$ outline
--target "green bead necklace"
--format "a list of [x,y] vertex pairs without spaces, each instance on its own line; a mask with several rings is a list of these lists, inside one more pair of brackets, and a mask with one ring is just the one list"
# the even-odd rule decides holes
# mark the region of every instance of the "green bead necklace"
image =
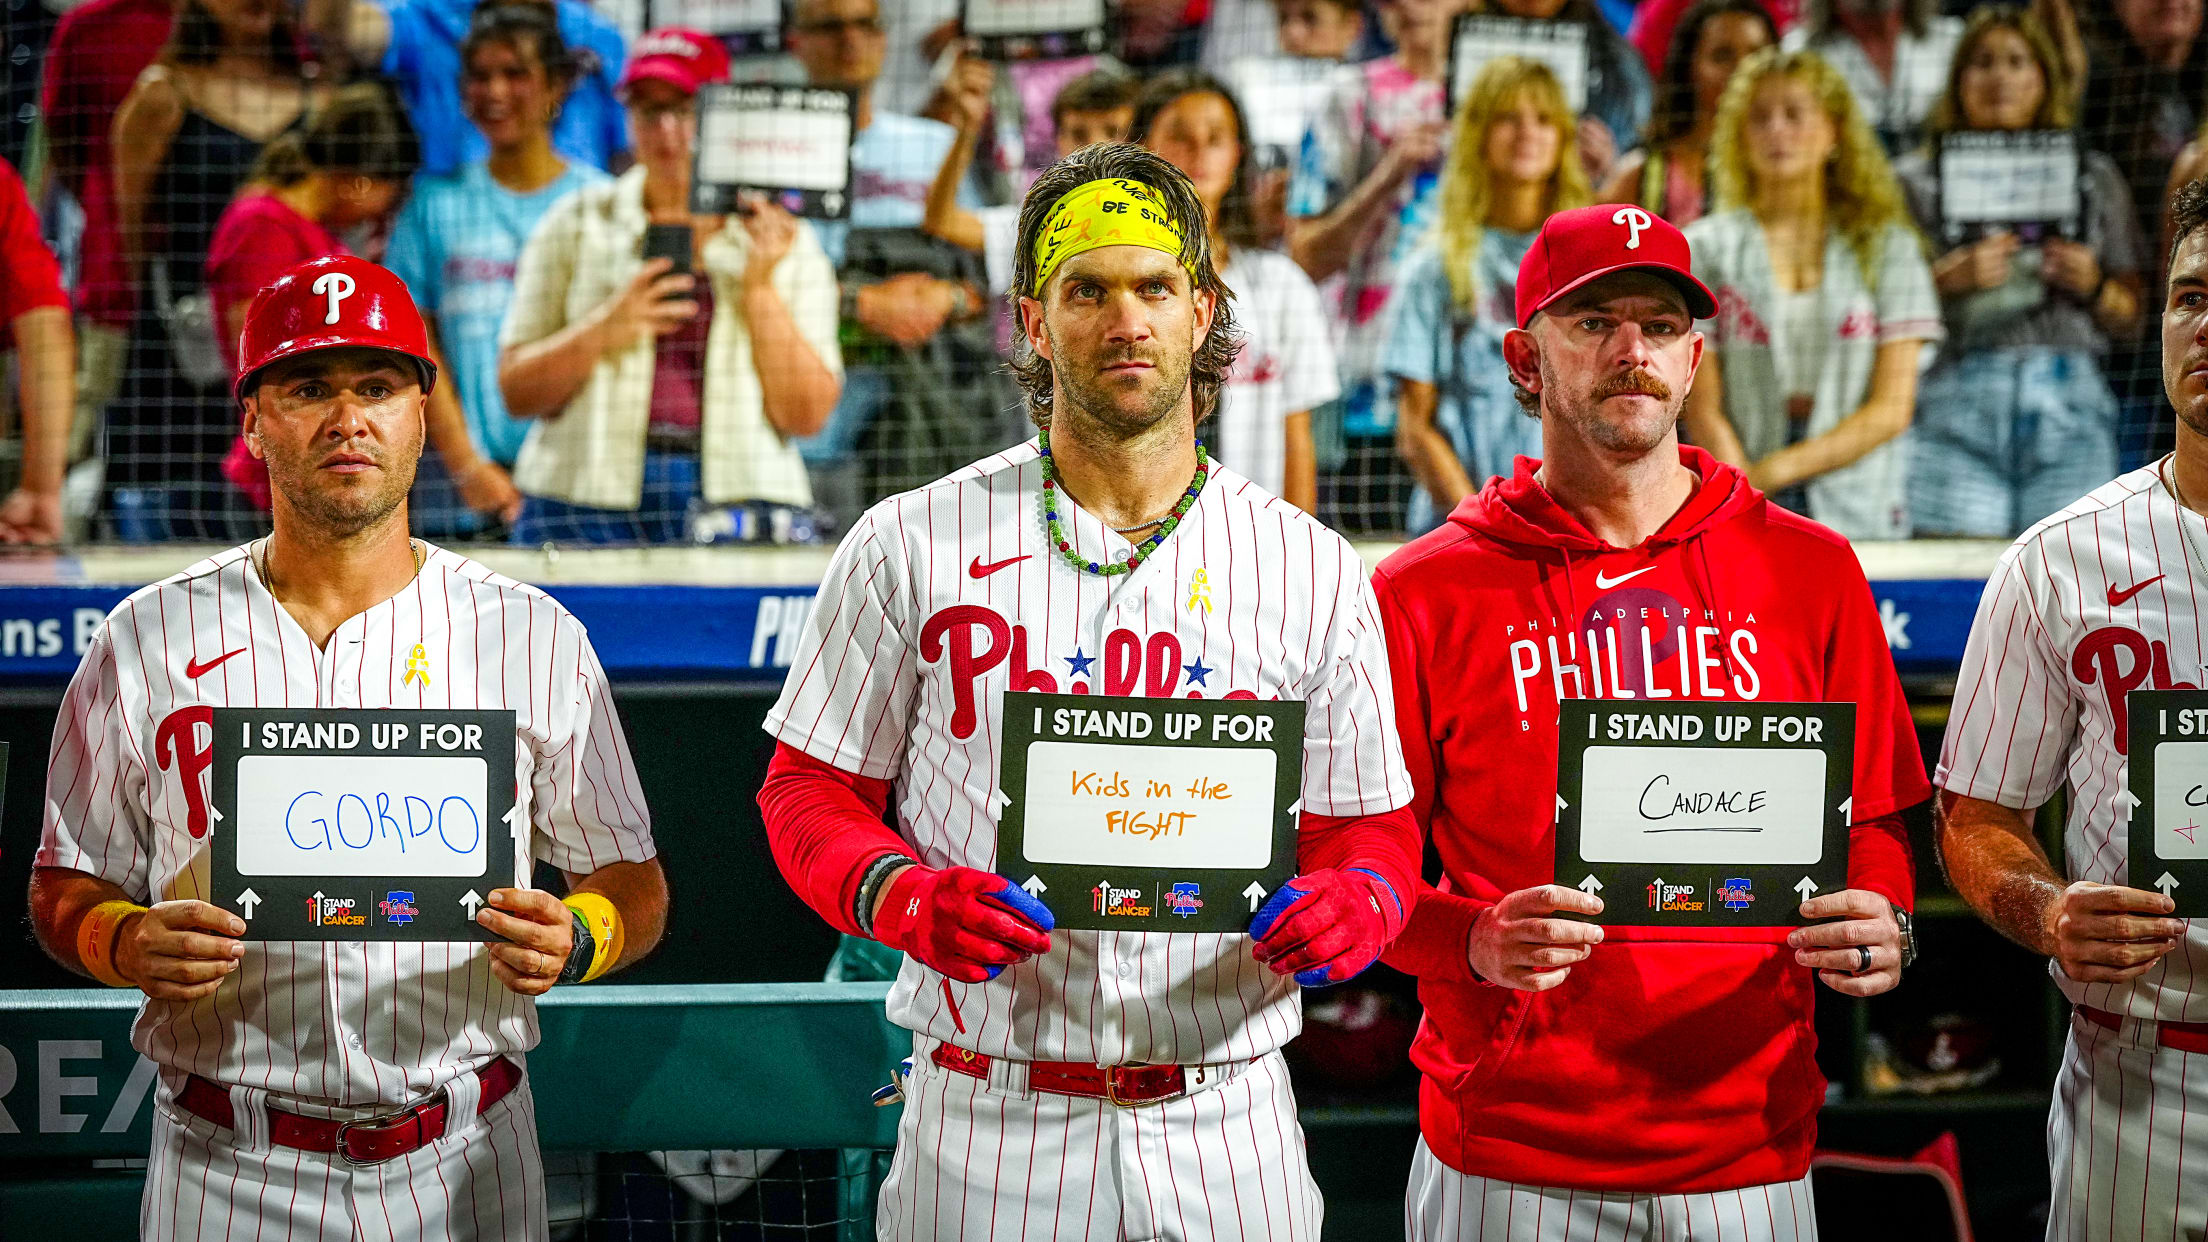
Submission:
[[1062,528],[1056,504],[1059,492],[1047,427],[1040,434],[1040,457],[1043,480],[1039,501],[1049,539],[1069,565],[1077,570],[1101,576],[1125,575],[1141,563],[1177,528],[1205,486],[1211,467],[1206,449],[1200,440],[1196,442],[1197,468],[1190,484],[1154,534],[1137,544],[1125,561],[1105,563],[1087,560],[1074,551]]

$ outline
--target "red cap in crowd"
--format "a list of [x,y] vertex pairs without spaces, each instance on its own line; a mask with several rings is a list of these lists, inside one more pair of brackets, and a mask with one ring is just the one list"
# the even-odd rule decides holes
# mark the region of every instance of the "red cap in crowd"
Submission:
[[616,92],[625,96],[629,87],[643,80],[662,81],[694,96],[704,84],[726,82],[731,74],[731,58],[725,45],[715,37],[697,30],[686,28],[664,28],[645,33],[631,47]]
[[421,368],[423,393],[433,390],[436,374],[424,322],[403,281],[387,269],[352,255],[316,258],[293,267],[256,293],[248,308],[240,340],[233,394],[241,401],[257,371],[286,358],[317,350],[345,347],[382,349],[406,355]]
[[1707,288],[1692,274],[1690,246],[1679,228],[1635,205],[1601,204],[1556,213],[1548,218],[1521,263],[1516,281],[1516,320],[1521,329],[1551,303],[1594,280],[1620,271],[1645,270],[1669,280],[1678,288],[1694,318],[1714,317],[1717,303]]

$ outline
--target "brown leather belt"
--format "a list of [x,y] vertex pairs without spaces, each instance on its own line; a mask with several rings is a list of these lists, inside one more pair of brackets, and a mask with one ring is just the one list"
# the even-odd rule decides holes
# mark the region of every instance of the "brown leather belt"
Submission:
[[[1142,1106],[1178,1098],[1189,1093],[1189,1069],[1183,1066],[1138,1064],[1114,1066],[1058,1061],[1027,1061],[1029,1089],[1077,1097],[1103,1099],[1120,1106]],[[933,1063],[944,1069],[986,1081],[994,1058],[946,1043],[939,1043],[930,1056]],[[1198,1075],[1208,1071],[1199,1067]]]
[[[2186,1052],[2208,1054],[2208,1023],[2155,1021],[2155,1040],[2160,1046]],[[2087,1020],[2112,1031],[2121,1029],[2126,1019],[2122,1015],[2088,1006],[2079,1006],[2078,1011]]]
[[[303,1151],[334,1154],[350,1165],[375,1164],[412,1153],[442,1138],[447,1130],[448,1096],[442,1089],[421,1103],[391,1114],[350,1121],[306,1116],[269,1108],[270,1142]],[[218,1126],[235,1130],[235,1117],[228,1088],[193,1074],[175,1098],[180,1107]],[[524,1073],[519,1064],[502,1055],[475,1073],[480,1085],[478,1115],[487,1111],[520,1084]]]

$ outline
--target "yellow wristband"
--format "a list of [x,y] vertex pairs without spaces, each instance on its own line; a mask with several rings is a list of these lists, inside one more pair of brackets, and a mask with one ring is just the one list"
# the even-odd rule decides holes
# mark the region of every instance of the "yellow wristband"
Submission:
[[126,900],[112,900],[96,906],[82,917],[77,925],[76,948],[81,966],[98,981],[110,987],[126,988],[136,986],[120,973],[115,960],[114,949],[120,925],[132,915],[145,913],[148,908]]
[[583,982],[591,981],[603,974],[620,959],[623,946],[624,931],[618,910],[610,900],[598,893],[582,892],[569,895],[565,900],[565,905],[582,917],[591,930],[596,945],[591,963],[582,978]]

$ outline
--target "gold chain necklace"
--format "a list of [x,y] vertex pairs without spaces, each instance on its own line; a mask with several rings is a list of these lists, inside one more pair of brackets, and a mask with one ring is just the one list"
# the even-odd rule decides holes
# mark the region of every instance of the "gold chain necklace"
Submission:
[[[264,538],[260,543],[257,555],[249,549],[249,560],[254,563],[264,587],[272,597],[281,603],[281,597],[276,595],[268,566],[268,552],[269,538]],[[420,541],[410,538],[408,542],[414,561],[414,577],[418,578],[426,561],[426,548]]]

